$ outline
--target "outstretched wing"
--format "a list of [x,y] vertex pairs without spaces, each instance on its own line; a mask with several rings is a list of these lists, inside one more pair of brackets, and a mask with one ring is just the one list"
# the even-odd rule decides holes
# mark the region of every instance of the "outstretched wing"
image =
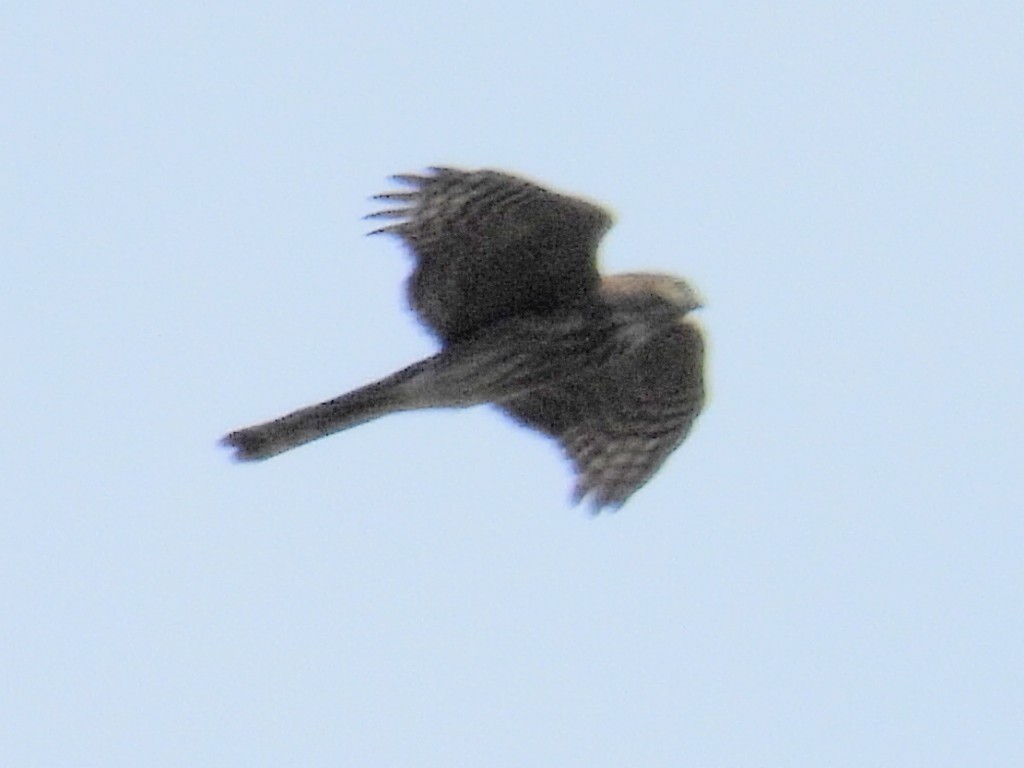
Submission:
[[398,202],[404,206],[371,214],[368,218],[392,218],[397,220],[374,231],[398,234],[414,255],[417,263],[408,283],[409,302],[422,321],[446,343],[463,339],[499,320],[527,313],[540,313],[591,301],[599,283],[595,254],[600,240],[612,223],[608,213],[594,204],[550,191],[523,179],[492,170],[468,171],[434,167],[425,175],[399,175],[393,179],[409,186],[409,191],[380,194],[374,199]]
[[574,464],[577,477],[573,500],[588,498],[595,512],[606,507],[617,508],[656,473],[672,451],[685,439],[704,402],[703,367],[703,342],[699,329],[689,322],[678,322],[638,351],[636,356],[590,377],[582,377],[575,386],[565,386],[532,394],[502,405],[503,410],[522,422],[556,438]]

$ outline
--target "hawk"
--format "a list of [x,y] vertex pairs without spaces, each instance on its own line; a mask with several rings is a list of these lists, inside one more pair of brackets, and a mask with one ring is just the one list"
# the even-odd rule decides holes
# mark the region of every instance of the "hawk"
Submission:
[[651,477],[686,436],[705,402],[703,334],[690,313],[702,306],[698,294],[685,280],[662,274],[636,273],[601,277],[596,266],[597,247],[612,219],[602,207],[499,171],[431,168],[424,174],[392,177],[404,190],[377,195],[388,207],[366,217],[390,221],[373,232],[398,236],[416,262],[406,287],[411,308],[439,342],[441,351],[398,372],[339,397],[227,435],[222,441],[243,461],[262,460],[320,438],[398,411],[492,404],[522,424],[550,436],[560,444],[576,469],[575,504],[586,498],[594,511],[618,508]]

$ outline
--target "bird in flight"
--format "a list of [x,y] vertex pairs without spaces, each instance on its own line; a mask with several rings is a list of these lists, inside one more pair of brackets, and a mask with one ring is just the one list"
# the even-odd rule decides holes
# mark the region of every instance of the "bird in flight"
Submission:
[[398,236],[416,262],[406,287],[412,310],[440,343],[440,352],[366,386],[268,422],[231,432],[221,440],[242,461],[261,460],[388,414],[416,409],[465,407],[491,403],[523,425],[555,438],[572,462],[576,477],[574,503],[586,499],[594,512],[618,508],[653,475],[688,434],[704,403],[704,342],[701,330],[690,314],[702,305],[698,294],[686,281],[666,274],[635,273],[601,276],[596,265],[598,243],[612,223],[609,213],[591,202],[551,191],[525,179],[498,171],[432,168],[423,174],[392,177],[404,189],[374,196],[387,207],[366,217],[386,222],[373,232]]

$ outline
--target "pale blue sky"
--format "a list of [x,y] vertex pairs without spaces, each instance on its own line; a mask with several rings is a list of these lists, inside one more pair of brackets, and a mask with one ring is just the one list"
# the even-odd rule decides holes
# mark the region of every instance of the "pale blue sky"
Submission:
[[[1024,347],[1024,5],[1007,2],[710,3],[176,2],[14,3],[0,15],[3,375],[0,396],[8,421],[0,436],[0,755],[16,768],[153,766],[709,766],[1006,766],[1024,766]],[[256,466],[235,466],[214,443],[223,432],[347,390],[432,352],[401,300],[407,258],[393,241],[363,238],[369,195],[387,188],[386,175],[433,164],[508,168],[608,204],[619,217],[602,250],[607,270],[656,269],[687,275],[706,295],[713,401],[688,442],[619,514],[594,519],[567,504],[571,477],[555,446],[486,409],[394,416]]]

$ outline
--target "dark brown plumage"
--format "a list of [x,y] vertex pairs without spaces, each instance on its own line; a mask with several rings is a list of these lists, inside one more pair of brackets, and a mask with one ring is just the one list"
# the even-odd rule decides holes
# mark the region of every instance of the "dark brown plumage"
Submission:
[[589,499],[595,511],[619,506],[654,474],[689,431],[704,402],[702,333],[688,315],[701,304],[697,294],[684,280],[661,274],[624,274],[601,278],[596,267],[597,245],[612,221],[605,211],[590,203],[550,191],[523,179],[498,172],[436,168],[424,175],[395,176],[408,190],[378,195],[376,199],[400,204],[368,217],[394,220],[374,232],[396,234],[408,247],[417,262],[408,283],[408,302],[441,343],[441,352],[368,386],[264,424],[232,432],[223,439],[240,460],[260,460],[388,413],[414,409],[494,404],[517,420],[558,440],[573,463],[577,476],[574,500]]

